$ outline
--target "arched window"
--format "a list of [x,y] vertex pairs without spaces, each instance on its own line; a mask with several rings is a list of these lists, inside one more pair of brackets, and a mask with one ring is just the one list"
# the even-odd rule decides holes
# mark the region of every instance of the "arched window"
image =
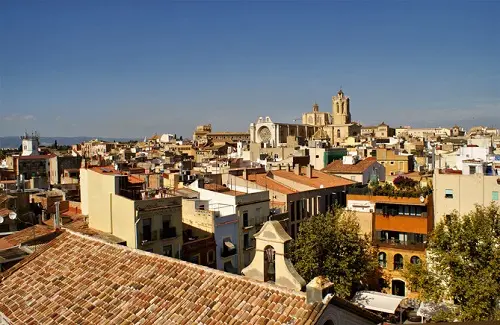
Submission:
[[273,247],[269,245],[265,247],[264,252],[264,281],[266,282],[270,281],[274,282],[275,280],[275,251]]
[[403,258],[401,254],[397,254],[395,255],[394,256],[394,270],[399,270],[403,269]]
[[420,264],[420,258],[417,256],[412,256],[410,260],[411,264]]
[[340,106],[338,102],[337,105],[337,113],[340,113]]
[[387,256],[386,253],[382,252],[381,251],[378,255],[379,266],[383,268],[386,268],[387,264],[387,259],[386,261]]
[[345,104],[343,101],[342,106],[342,114],[345,114]]
[[341,134],[340,129],[337,129],[337,138],[340,138]]

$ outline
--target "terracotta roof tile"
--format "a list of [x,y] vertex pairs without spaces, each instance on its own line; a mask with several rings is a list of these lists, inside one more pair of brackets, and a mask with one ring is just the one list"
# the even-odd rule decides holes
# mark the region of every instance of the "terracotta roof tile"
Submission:
[[[17,246],[33,240],[34,238],[47,235],[53,232],[53,229],[47,226],[43,225],[35,225],[35,226],[29,227],[2,238],[2,241],[8,242],[12,246]],[[33,227],[35,228],[33,232]]]
[[267,174],[262,173],[260,174],[252,174],[248,175],[248,180],[253,182],[260,186],[270,190],[285,194],[292,194],[297,192],[297,191],[289,187],[278,182],[267,176]]
[[328,187],[347,186],[357,183],[355,182],[338,176],[327,174],[321,171],[315,170],[312,171],[312,178],[310,178],[305,175],[306,171],[306,167],[302,167],[300,175],[296,175],[293,170],[289,172],[290,171],[284,170],[275,170],[270,173],[279,177],[285,178],[291,181],[318,189],[322,187]]
[[361,174],[372,165],[378,161],[375,157],[369,157],[352,165],[347,164],[343,164],[343,160],[336,160],[327,165],[322,171],[332,173]]
[[[69,324],[85,323],[106,324],[112,323],[175,324],[192,324],[196,323],[211,324],[270,324],[273,319],[275,324],[284,324],[294,319],[299,325],[314,320],[323,303],[307,304],[305,293],[290,290],[186,262],[109,243],[67,230],[49,244],[4,273],[0,281],[0,309],[13,324],[41,323],[48,324],[54,323]],[[296,303],[291,310],[286,308]]]

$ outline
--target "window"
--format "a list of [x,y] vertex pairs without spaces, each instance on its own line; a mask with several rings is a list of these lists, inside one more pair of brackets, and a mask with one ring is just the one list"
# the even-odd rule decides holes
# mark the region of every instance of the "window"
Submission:
[[475,174],[476,170],[476,167],[474,166],[469,166],[469,174],[471,175]]
[[386,253],[382,252],[381,251],[378,255],[379,266],[383,268],[385,268],[387,266]]
[[411,264],[420,264],[420,258],[417,256],[412,256],[410,260]]
[[244,249],[249,249],[250,247],[250,245],[249,234],[244,234]]
[[356,176],[351,176],[351,180],[355,181],[356,180]]
[[337,138],[340,138],[341,137],[341,133],[340,129],[337,129]]
[[173,257],[173,246],[171,245],[165,245],[167,246],[163,246],[163,254],[164,256]]
[[499,199],[499,192],[497,191],[493,191],[492,194],[492,201],[498,201]]
[[151,241],[152,239],[152,233],[151,222],[151,218],[147,218],[149,219],[143,219],[142,222],[143,241]]
[[245,228],[249,226],[248,213],[246,210],[244,213],[243,211],[243,227],[245,227]]
[[394,161],[391,161],[390,164],[393,165],[394,165]]
[[319,158],[319,155],[314,156],[317,158]]
[[451,189],[445,189],[445,198],[453,198],[453,190]]
[[215,261],[215,251],[213,250],[211,250],[207,252],[207,264],[213,264]]
[[394,270],[399,270],[403,269],[403,258],[401,254],[397,254],[395,255],[394,256]]

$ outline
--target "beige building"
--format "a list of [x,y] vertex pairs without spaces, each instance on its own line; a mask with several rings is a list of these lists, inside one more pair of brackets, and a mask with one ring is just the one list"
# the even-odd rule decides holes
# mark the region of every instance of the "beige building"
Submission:
[[328,174],[339,176],[359,183],[366,184],[373,180],[385,181],[386,176],[385,173],[385,168],[382,164],[378,163],[376,158],[370,157],[359,161],[357,157],[349,156],[344,156],[342,160],[336,160],[325,167],[322,171]]
[[98,167],[90,169],[80,169],[81,204],[82,214],[88,215],[89,227],[112,234],[125,240],[128,247],[135,248],[155,253],[179,258],[182,245],[182,197],[169,197],[149,199],[142,199],[144,187],[144,182],[135,176],[125,175],[106,167]]
[[[487,206],[493,202],[499,203],[500,183],[500,174],[494,175],[487,175],[482,171],[482,164],[477,164],[471,163],[463,169],[468,170],[471,166],[478,167],[479,172],[472,174],[463,174],[459,171],[440,170],[436,170],[433,177],[435,216],[435,222],[436,224],[446,216],[455,212],[461,215],[466,214],[474,210],[476,204]],[[500,162],[498,166],[500,172]]]
[[350,104],[350,98],[344,94],[341,88],[336,95],[332,97],[332,116],[333,124],[325,126],[323,130],[328,134],[331,144],[335,146],[339,146],[346,141],[347,138],[353,136],[357,136],[361,134],[361,125],[356,123],[352,123],[351,119]]
[[376,155],[377,161],[385,167],[386,176],[391,176],[401,174],[405,174],[414,171],[414,160],[413,155],[407,154],[399,154],[394,150],[383,148],[377,148],[376,151]]
[[319,126],[323,126],[332,124],[331,121],[331,116],[329,113],[325,112],[320,112],[319,110],[319,106],[316,102],[315,104],[314,102],[312,112],[304,113],[302,116],[302,124],[307,125]]

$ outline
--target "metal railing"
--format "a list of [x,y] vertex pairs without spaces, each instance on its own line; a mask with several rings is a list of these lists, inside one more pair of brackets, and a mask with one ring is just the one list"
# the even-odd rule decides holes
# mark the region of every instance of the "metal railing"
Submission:
[[405,249],[424,250],[426,245],[427,244],[423,243],[406,241],[393,240],[375,239],[373,241],[375,245],[377,245],[381,247],[389,247]]

